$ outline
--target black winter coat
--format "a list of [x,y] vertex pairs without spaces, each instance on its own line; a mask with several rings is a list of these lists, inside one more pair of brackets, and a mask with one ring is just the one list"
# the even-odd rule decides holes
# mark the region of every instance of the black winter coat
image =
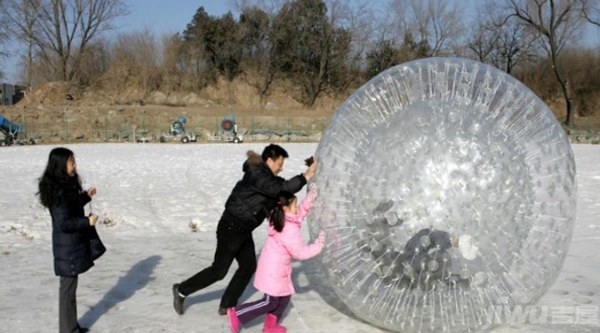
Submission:
[[260,225],[269,214],[276,204],[278,194],[282,191],[286,191],[293,193],[299,192],[307,182],[306,178],[302,174],[295,176],[288,180],[278,176],[274,175],[267,165],[261,160],[258,161],[250,159],[245,162],[243,167],[244,175],[242,179],[236,183],[225,205],[225,211],[219,223],[218,230],[225,228],[232,230],[244,232],[250,232]]
[[[84,212],[84,207],[91,199],[85,191],[76,196],[65,198],[64,196],[55,204],[50,208],[50,212],[52,220],[52,233],[54,264],[54,270],[56,275],[61,276],[73,277],[86,271],[93,266],[92,244],[98,244],[99,240],[95,227],[89,226],[89,221]],[[93,257],[99,257],[98,253]]]

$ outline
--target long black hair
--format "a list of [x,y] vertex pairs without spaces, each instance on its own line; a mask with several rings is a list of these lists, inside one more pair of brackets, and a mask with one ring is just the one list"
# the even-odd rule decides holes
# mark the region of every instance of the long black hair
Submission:
[[71,150],[61,147],[53,149],[50,153],[45,171],[39,180],[38,189],[38,193],[41,203],[44,207],[49,208],[58,203],[63,197],[70,196],[75,196],[80,193],[82,189],[80,179],[78,173],[70,177],[67,173],[67,163],[69,159],[74,158],[74,154]]
[[285,223],[284,218],[285,220],[285,215],[282,207],[290,205],[296,198],[295,195],[287,191],[283,191],[278,194],[277,198],[278,202],[272,211],[270,219],[270,223],[278,233],[282,231]]

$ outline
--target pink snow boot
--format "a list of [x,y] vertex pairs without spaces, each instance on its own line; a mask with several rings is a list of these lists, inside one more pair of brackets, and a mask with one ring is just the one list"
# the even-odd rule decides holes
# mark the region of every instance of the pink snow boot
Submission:
[[230,329],[232,333],[237,333],[239,332],[240,324],[241,324],[239,318],[237,317],[235,307],[231,307],[226,310],[228,318],[229,324]]
[[268,313],[265,318],[264,326],[262,332],[265,333],[286,333],[287,329],[283,326],[278,325],[277,320],[278,322],[278,319],[275,315]]

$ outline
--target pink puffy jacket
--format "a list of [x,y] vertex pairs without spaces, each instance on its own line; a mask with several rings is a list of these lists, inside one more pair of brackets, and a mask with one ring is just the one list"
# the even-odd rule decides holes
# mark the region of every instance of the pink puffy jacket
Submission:
[[260,291],[272,296],[286,296],[295,293],[291,278],[292,274],[292,259],[305,260],[313,257],[317,255],[321,252],[323,245],[320,241],[309,245],[304,245],[301,230],[304,219],[313,205],[313,202],[316,196],[316,189],[312,187],[298,207],[298,212],[294,215],[286,214],[284,227],[281,232],[277,232],[270,224],[268,228],[268,236],[260,254],[254,279],[254,286]]

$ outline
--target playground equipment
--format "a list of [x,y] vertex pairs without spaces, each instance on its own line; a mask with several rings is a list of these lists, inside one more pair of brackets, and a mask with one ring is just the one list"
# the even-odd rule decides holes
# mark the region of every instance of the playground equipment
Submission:
[[17,143],[18,136],[21,132],[21,125],[16,123],[12,122],[0,115],[0,134],[4,138],[0,137],[0,146],[9,146],[13,144]]
[[244,138],[242,134],[238,132],[237,122],[236,121],[236,117],[232,114],[227,114],[222,121],[220,125],[220,129],[217,134],[213,136],[209,136],[208,140],[215,141],[224,141],[236,143],[242,143]]
[[164,133],[160,135],[159,141],[163,143],[169,141],[180,141],[183,143],[196,142],[198,137],[193,133],[187,133],[185,129],[185,125],[187,122],[187,118],[184,116],[179,116],[176,120],[171,123],[170,129],[169,133]]

